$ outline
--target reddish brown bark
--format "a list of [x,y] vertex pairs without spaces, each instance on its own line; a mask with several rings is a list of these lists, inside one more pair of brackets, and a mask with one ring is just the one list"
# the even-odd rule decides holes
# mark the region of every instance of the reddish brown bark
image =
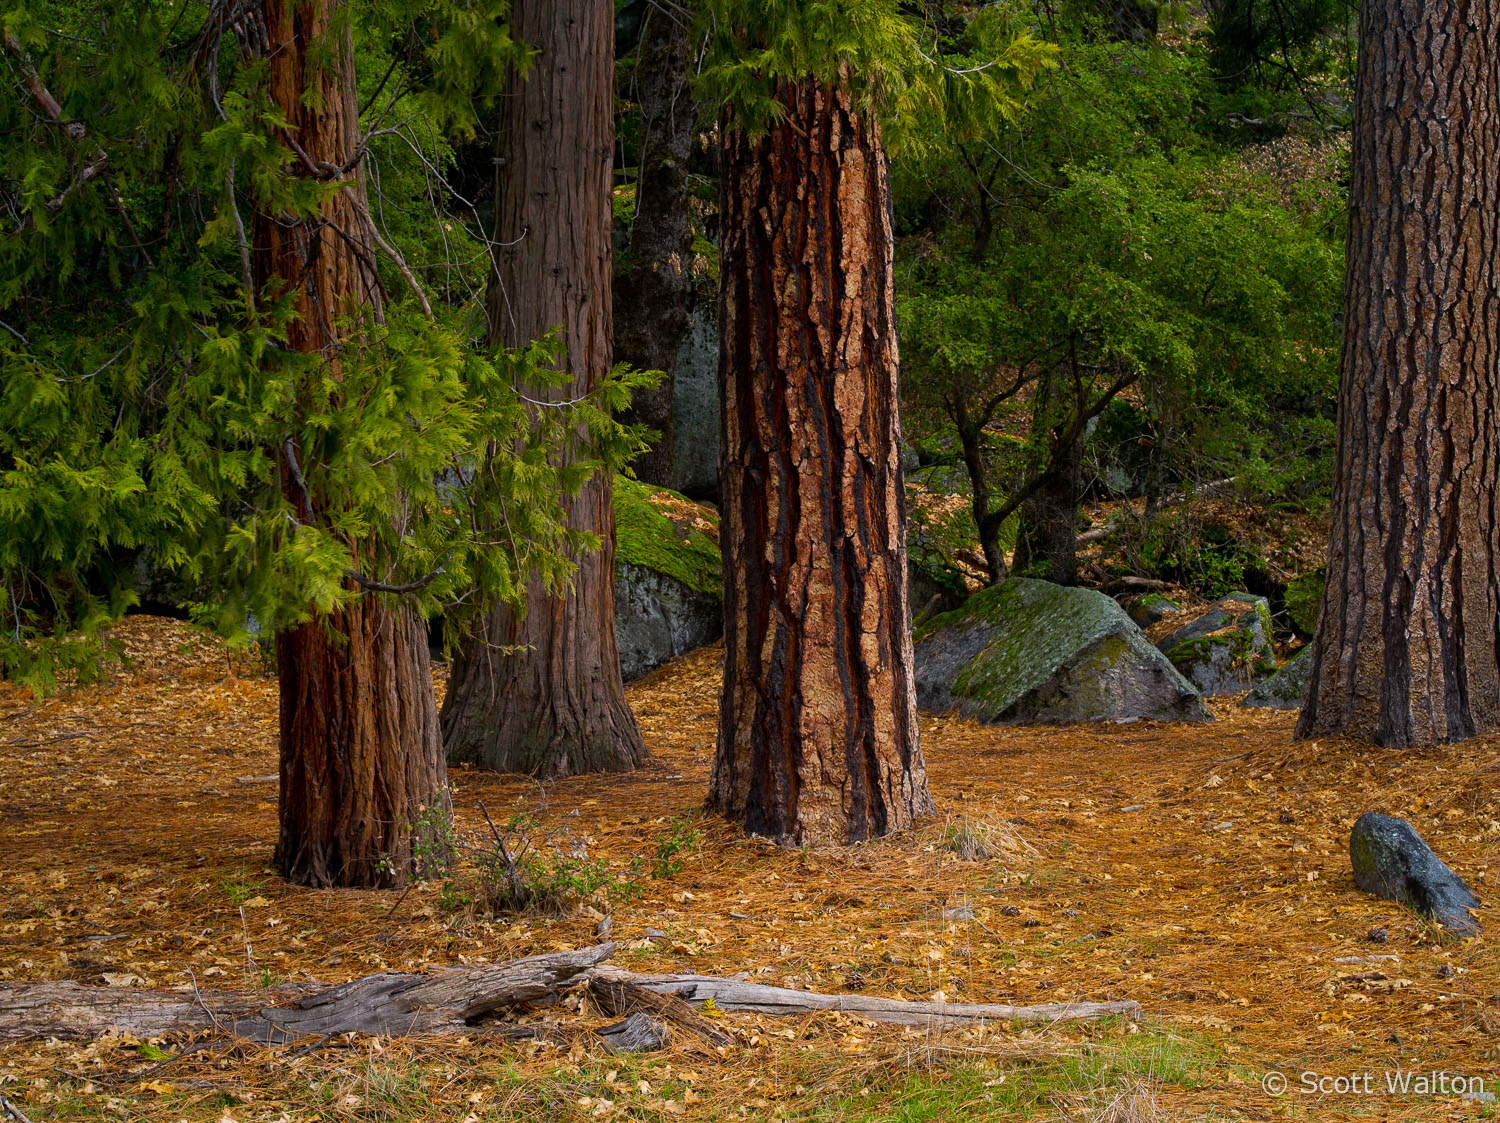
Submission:
[[874,126],[842,94],[804,82],[779,89],[786,116],[755,142],[728,122],[722,124],[721,387],[726,648],[719,737],[709,803],[753,832],[792,842],[854,841],[903,828],[931,808],[919,742],[907,606],[904,491],[899,452],[896,337],[892,301],[892,236],[886,161]]
[[[413,831],[428,809],[448,807],[445,774],[424,628],[412,609],[363,595],[345,608],[276,637],[280,699],[280,780],[278,865],[292,882],[317,886],[377,886],[403,883],[413,871]],[[269,41],[269,93],[288,123],[287,136],[302,152],[288,168],[289,174],[328,176],[330,167],[344,169],[345,188],[329,197],[316,218],[258,212],[253,226],[256,283],[295,292],[297,317],[288,327],[287,342],[295,350],[320,356],[337,371],[343,332],[381,310],[361,169],[356,158],[359,139],[352,47],[347,30],[335,33],[338,0],[266,0],[262,8]],[[289,493],[305,522],[319,521],[318,500],[299,485],[298,449],[278,449]]]
[[[524,345],[560,326],[573,381],[562,388],[533,387],[530,394],[559,400],[589,394],[611,367],[611,152],[613,140],[613,9],[607,0],[521,0],[513,6],[512,36],[538,49],[527,76],[511,80],[503,101],[495,231],[495,267],[486,304],[491,342],[508,347]],[[604,548],[579,557],[570,592],[555,596],[534,583],[528,590],[525,614],[499,608],[464,642],[454,664],[441,719],[449,758],[498,770],[552,777],[592,771],[634,770],[648,757],[636,723],[625,700],[614,628],[614,526],[610,476],[604,473],[567,504],[569,524],[600,536]]]
[[1500,199],[1500,2],[1373,0],[1361,6],[1337,456],[1327,581],[1314,640],[1311,682],[1297,730],[1302,737],[1339,733],[1393,746],[1458,740],[1500,726],[1500,577],[1497,573],[1500,442],[1496,414],[1500,391],[1500,300],[1496,271]]

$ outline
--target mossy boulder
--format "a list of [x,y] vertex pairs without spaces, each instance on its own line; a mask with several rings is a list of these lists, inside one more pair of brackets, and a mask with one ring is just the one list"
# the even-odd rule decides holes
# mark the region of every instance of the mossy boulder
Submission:
[[677,655],[716,640],[723,632],[721,576],[717,513],[671,491],[617,476],[613,484],[616,522],[616,632],[623,677],[630,682]]
[[1210,720],[1197,691],[1144,636],[1116,602],[1102,593],[1030,579],[1015,578],[974,595],[958,610],[933,618],[916,632],[916,681],[919,707],[932,713],[959,712],[990,723],[1041,722],[1079,722],[1131,718],[1167,720]]
[[1236,694],[1250,689],[1259,678],[1275,673],[1278,667],[1272,640],[1272,622],[1268,603],[1264,598],[1237,591],[1228,595],[1202,611],[1158,641],[1156,646],[1172,663],[1205,696]]
[[1311,644],[1306,644],[1274,674],[1257,682],[1242,702],[1243,706],[1288,710],[1300,709],[1311,670]]
[[1131,619],[1141,628],[1148,628],[1170,615],[1182,610],[1182,605],[1161,593],[1152,592],[1141,595],[1131,596],[1121,602]]

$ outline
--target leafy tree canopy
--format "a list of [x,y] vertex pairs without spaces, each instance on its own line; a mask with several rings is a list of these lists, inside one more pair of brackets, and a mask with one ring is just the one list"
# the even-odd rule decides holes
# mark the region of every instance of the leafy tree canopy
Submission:
[[[80,625],[89,631],[131,605],[149,568],[197,603],[199,618],[227,634],[292,626],[356,595],[404,595],[454,621],[487,596],[519,600],[527,571],[566,581],[566,551],[591,545],[566,529],[560,502],[602,464],[629,454],[640,437],[610,420],[640,376],[618,370],[594,398],[557,407],[528,404],[516,387],[545,381],[564,359],[550,340],[508,355],[480,347],[471,297],[483,288],[488,249],[481,217],[448,187],[449,137],[473,134],[508,68],[525,64],[526,51],[508,37],[504,3],[419,0],[347,5],[348,23],[321,46],[331,60],[348,33],[357,53],[364,141],[359,167],[298,176],[298,148],[265,92],[255,6],[129,0],[118,4],[11,4],[1,16],[8,73],[0,102],[0,650],[7,672],[46,687],[60,665],[87,663],[91,645],[64,638]],[[381,246],[382,308],[346,325],[347,344],[331,363],[286,347],[287,294],[253,291],[250,242],[253,213],[310,217],[349,173],[366,175]],[[277,469],[284,448],[299,449],[299,479]],[[587,438],[564,464],[550,453],[581,431]],[[299,491],[316,497],[314,518],[298,518]]]
[[708,43],[699,83],[705,103],[721,105],[729,120],[755,137],[785,113],[777,95],[781,82],[811,80],[824,86],[850,88],[863,108],[880,114],[887,144],[895,150],[925,150],[952,132],[967,133],[1013,117],[1034,80],[1054,63],[1055,48],[983,12],[971,23],[962,44],[944,44],[931,27],[893,0],[707,0],[703,7]]

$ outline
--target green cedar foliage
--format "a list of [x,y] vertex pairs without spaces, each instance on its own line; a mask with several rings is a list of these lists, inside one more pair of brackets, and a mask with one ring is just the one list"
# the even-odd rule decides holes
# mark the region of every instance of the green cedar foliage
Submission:
[[[1142,413],[1166,485],[1233,474],[1250,486],[1277,493],[1316,472],[1306,454],[1327,455],[1335,383],[1342,230],[1337,149],[1303,145],[1305,179],[1294,188],[1266,169],[1272,161],[1217,145],[1202,115],[1213,94],[1211,73],[1201,50],[1076,38],[1061,41],[1060,66],[1029,97],[1026,113],[986,134],[958,140],[950,149],[897,161],[898,299],[908,432],[933,451],[959,425],[959,406],[985,418],[983,470],[991,488],[990,512],[1012,510],[1024,490],[1046,474],[1068,441],[1083,439],[1113,397],[1125,391]],[[1047,397],[1055,416],[1033,417],[1040,381],[1063,379],[1068,393]],[[1033,9],[1018,4],[1010,10],[1023,24]]]
[[[7,66],[0,109],[0,669],[45,690],[64,666],[88,667],[97,648],[90,635],[136,600],[135,579],[147,562],[196,601],[195,615],[226,635],[243,637],[249,619],[272,631],[310,619],[363,592],[350,573],[456,622],[494,596],[519,603],[528,573],[565,582],[569,552],[595,544],[567,529],[560,503],[598,469],[635,451],[640,436],[611,420],[641,376],[617,369],[594,398],[561,406],[527,403],[516,387],[546,383],[565,359],[550,339],[509,354],[482,348],[471,295],[482,292],[488,255],[480,217],[447,187],[448,137],[473,134],[506,68],[525,64],[526,52],[508,38],[503,2],[416,0],[351,4],[372,215],[395,254],[380,264],[387,300],[382,321],[351,325],[336,381],[325,363],[286,348],[287,302],[248,289],[251,211],[313,213],[327,185],[297,176],[263,86],[265,67],[236,38],[254,27],[228,18],[235,5],[130,0],[120,3],[10,4],[0,16]],[[302,523],[277,464],[290,441],[318,515]]]
[[849,88],[862,110],[879,112],[885,143],[893,150],[925,151],[952,131],[987,127],[1016,114],[1025,91],[1053,62],[1055,48],[1023,32],[1014,34],[1000,22],[980,16],[969,53],[951,56],[930,42],[933,30],[894,0],[708,0],[703,6],[708,39],[699,87],[704,104],[719,104],[733,125],[756,137],[785,112],[776,95],[779,82],[810,80],[824,86]]

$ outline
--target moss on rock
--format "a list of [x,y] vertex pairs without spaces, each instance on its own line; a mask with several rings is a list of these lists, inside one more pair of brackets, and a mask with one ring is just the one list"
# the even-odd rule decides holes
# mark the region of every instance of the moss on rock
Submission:
[[1208,716],[1196,692],[1142,634],[1117,603],[1097,591],[1065,587],[1033,579],[1016,578],[976,594],[960,608],[930,620],[917,631],[917,682],[919,705],[940,713],[954,708],[985,721],[1084,721],[1139,717],[1204,720]]
[[624,476],[615,476],[613,493],[616,524],[616,563],[640,566],[667,575],[698,592],[722,596],[721,556],[717,540],[718,514],[669,489],[650,486]]
[[1259,681],[1242,702],[1243,706],[1286,710],[1300,709],[1311,671],[1311,644],[1307,644],[1285,663],[1277,673]]
[[1157,646],[1202,693],[1209,696],[1232,694],[1248,689],[1260,678],[1275,673],[1278,667],[1272,644],[1272,621],[1267,600],[1241,591],[1225,597],[1158,642]]

